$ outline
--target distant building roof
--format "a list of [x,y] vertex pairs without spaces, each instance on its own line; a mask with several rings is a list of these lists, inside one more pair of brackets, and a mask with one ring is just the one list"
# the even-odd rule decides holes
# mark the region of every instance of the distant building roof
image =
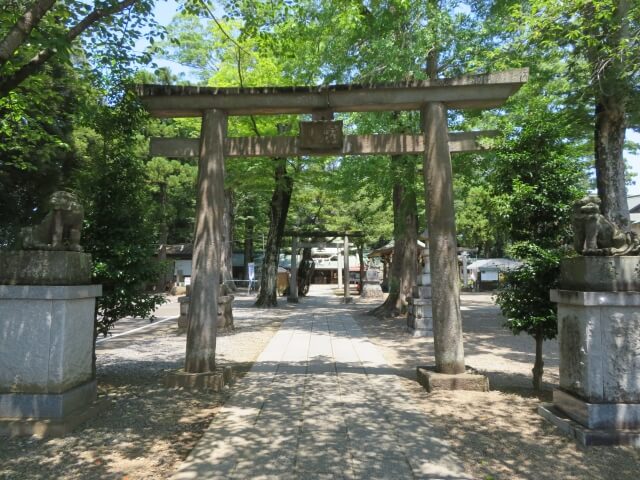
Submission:
[[522,265],[522,262],[516,261],[511,259],[503,258],[494,258],[490,259],[480,259],[468,265],[467,268],[469,270],[511,270],[516,268]]
[[628,196],[627,199],[628,206],[630,213],[640,213],[640,195],[631,195],[633,196]]
[[[394,246],[394,239],[385,245],[377,249],[371,251],[368,256],[371,257],[381,256],[385,256],[393,252]],[[421,248],[425,248],[425,244],[421,241],[417,239],[417,246]]]
[[627,201],[630,214],[630,219],[631,223],[640,223],[640,195],[633,195],[627,197]]

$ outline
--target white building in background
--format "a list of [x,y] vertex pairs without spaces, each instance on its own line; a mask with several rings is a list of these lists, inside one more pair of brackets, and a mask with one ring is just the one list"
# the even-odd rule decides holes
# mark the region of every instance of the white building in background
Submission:
[[633,195],[627,197],[628,206],[630,214],[631,225],[632,231],[633,231],[640,236],[640,195]]

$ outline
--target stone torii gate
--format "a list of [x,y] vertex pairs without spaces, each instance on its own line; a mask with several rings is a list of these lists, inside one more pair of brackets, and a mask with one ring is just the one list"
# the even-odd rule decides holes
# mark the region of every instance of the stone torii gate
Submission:
[[[294,303],[298,303],[297,272],[298,268],[297,261],[297,249],[300,248],[321,246],[328,242],[309,242],[299,243],[299,238],[313,238],[313,239],[330,237],[334,238],[338,237],[343,239],[343,251],[344,263],[343,267],[344,289],[344,303],[350,303],[351,299],[349,289],[349,238],[360,238],[364,236],[363,232],[355,231],[302,231],[295,230],[291,231],[285,231],[283,235],[292,237],[291,273],[288,301]],[[338,262],[338,274],[340,275],[339,260]]]
[[[216,314],[220,265],[219,252],[222,239],[222,220],[224,205],[224,157],[259,156],[385,154],[423,153],[423,168],[430,240],[433,301],[434,344],[437,372],[457,375],[465,371],[461,321],[452,180],[451,152],[477,148],[474,139],[483,133],[449,134],[447,120],[447,109],[486,109],[500,106],[528,80],[527,68],[487,74],[386,85],[335,85],[315,87],[218,88],[214,87],[143,85],[137,89],[143,104],[153,116],[166,118],[183,117],[202,117],[200,140],[168,139],[152,141],[152,154],[170,156],[199,156],[199,162],[191,292],[185,373],[204,375],[215,372]],[[341,122],[330,121],[334,112],[400,111],[421,110],[424,135],[387,135],[343,136]],[[316,122],[301,123],[301,137],[226,138],[227,116],[276,114],[312,114]]]

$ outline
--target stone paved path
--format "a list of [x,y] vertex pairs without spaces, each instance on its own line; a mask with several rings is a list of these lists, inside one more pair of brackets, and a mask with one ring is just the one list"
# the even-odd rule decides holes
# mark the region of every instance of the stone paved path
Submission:
[[296,308],[296,313],[286,320],[262,353],[249,373],[235,385],[232,396],[216,417],[205,434],[173,478],[177,480],[196,479],[361,479],[454,479],[469,478],[445,440],[434,435],[428,420],[415,404],[415,397],[405,390],[377,348],[365,336],[350,314],[333,299],[305,298]]

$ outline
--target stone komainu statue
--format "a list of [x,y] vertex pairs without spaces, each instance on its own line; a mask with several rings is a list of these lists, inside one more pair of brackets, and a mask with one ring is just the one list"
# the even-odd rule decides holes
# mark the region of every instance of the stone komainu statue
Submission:
[[598,196],[587,196],[575,202],[573,206],[572,217],[572,224],[574,232],[574,247],[577,252],[583,255],[640,255],[640,242],[634,233],[623,231],[601,214],[600,209],[601,202]]
[[79,243],[84,213],[84,209],[74,194],[64,191],[57,191],[52,194],[48,203],[49,211],[40,224],[22,228],[20,234],[21,248],[27,250],[54,250],[83,251]]

